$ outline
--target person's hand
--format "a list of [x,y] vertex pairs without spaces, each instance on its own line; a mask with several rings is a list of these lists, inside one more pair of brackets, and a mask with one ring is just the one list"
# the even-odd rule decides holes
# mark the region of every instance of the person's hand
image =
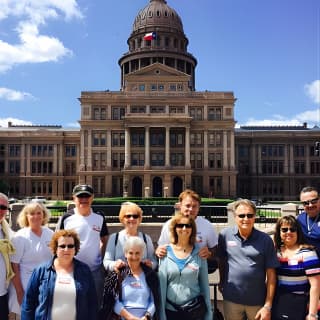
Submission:
[[267,308],[263,307],[259,309],[254,319],[259,320],[271,320],[271,310],[270,310]]
[[151,268],[152,268],[152,266],[153,262],[149,259],[146,259],[142,261],[142,263]]
[[200,254],[198,254],[200,258],[204,259],[208,259],[212,255],[209,249],[207,249],[209,248],[205,246],[205,247],[200,248],[199,253]]
[[124,267],[126,263],[122,260],[121,259],[117,259],[119,260],[116,260],[114,266],[114,270],[117,272],[122,268]]
[[166,256],[167,252],[167,245],[161,245],[160,247],[159,245],[155,252],[156,256],[160,258],[162,258]]

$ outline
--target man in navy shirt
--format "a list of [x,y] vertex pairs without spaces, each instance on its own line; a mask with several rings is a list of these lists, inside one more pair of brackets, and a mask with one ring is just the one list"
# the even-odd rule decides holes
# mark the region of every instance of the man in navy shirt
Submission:
[[317,189],[313,187],[309,186],[303,188],[300,193],[300,200],[303,204],[304,210],[297,218],[302,228],[303,233],[305,237],[306,242],[316,247],[319,254],[320,252],[320,204],[319,195]]

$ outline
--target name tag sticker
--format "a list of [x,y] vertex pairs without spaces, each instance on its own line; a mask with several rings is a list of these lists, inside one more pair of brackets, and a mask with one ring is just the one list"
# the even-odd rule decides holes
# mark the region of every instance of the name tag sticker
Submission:
[[237,242],[232,240],[228,240],[230,241],[227,241],[227,246],[232,247],[233,247],[237,246]]

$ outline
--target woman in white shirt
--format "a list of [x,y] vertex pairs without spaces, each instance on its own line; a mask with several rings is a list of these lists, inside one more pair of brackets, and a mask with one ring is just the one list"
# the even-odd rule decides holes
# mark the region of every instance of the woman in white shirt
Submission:
[[42,263],[51,259],[52,255],[49,246],[53,231],[46,226],[50,216],[48,209],[42,203],[31,203],[26,205],[18,215],[17,221],[21,229],[17,231],[12,240],[16,253],[11,258],[12,267],[15,273],[12,283],[9,289],[9,310],[14,313],[20,314],[22,300],[30,277],[35,267]]

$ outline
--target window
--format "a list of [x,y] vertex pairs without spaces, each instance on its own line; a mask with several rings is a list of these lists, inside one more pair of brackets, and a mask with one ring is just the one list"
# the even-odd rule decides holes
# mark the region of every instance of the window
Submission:
[[150,112],[153,113],[165,113],[165,107],[163,106],[151,106],[150,108]]
[[191,153],[190,156],[191,168],[198,169],[204,168],[203,167],[203,158],[202,153]]
[[32,175],[52,175],[53,173],[53,162],[51,161],[32,161],[31,164],[31,171]]
[[9,174],[12,175],[19,175],[20,173],[20,161],[18,160],[10,160],[9,163]]
[[169,90],[172,91],[177,91],[177,89],[176,84],[170,84],[169,86]]
[[93,153],[92,156],[93,161],[92,166],[93,164],[93,170],[96,171],[106,170],[106,160],[107,154],[104,152],[100,152],[102,153],[96,152],[98,153]]
[[93,109],[93,119],[96,120],[106,120],[106,107],[102,107],[94,106]]
[[208,120],[222,120],[222,107],[208,107]]
[[76,157],[77,153],[77,149],[76,145],[66,145],[65,148],[65,157]]
[[124,118],[125,114],[125,107],[112,107],[112,120],[122,120]]
[[164,153],[151,153],[151,165],[154,166],[164,166]]
[[278,175],[283,174],[284,166],[284,161],[280,160],[263,160],[262,163],[262,173],[268,175]]
[[184,107],[176,106],[170,106],[170,113],[184,113]]
[[6,145],[2,144],[0,144],[0,157],[4,157],[6,152]]
[[52,182],[50,181],[32,181],[31,184],[32,193],[33,195],[44,194],[48,194],[48,195],[52,194]]
[[112,153],[112,167],[118,169],[122,169],[124,167],[124,163],[125,155],[124,153]]
[[249,146],[243,145],[239,145],[238,148],[238,156],[241,158],[248,158],[249,156]]
[[202,133],[191,133],[190,136],[190,145],[194,147],[204,146],[203,145],[203,137]]
[[151,84],[150,89],[152,91],[156,91],[157,89],[157,85],[155,84]]
[[9,157],[20,157],[21,151],[21,146],[19,145],[9,145]]
[[94,145],[92,146],[105,146],[106,144],[106,132],[98,131],[94,131],[92,134],[93,140],[92,144]]
[[303,161],[295,161],[294,166],[296,175],[297,174],[305,174],[305,162]]
[[140,84],[139,87],[139,91],[145,91],[145,85],[144,84]]
[[302,145],[295,145],[294,148],[294,156],[297,157],[304,157],[305,155],[305,147]]
[[222,169],[222,154],[220,153],[209,153],[209,158],[208,160],[209,168],[214,169]]
[[170,132],[170,146],[173,147],[184,147],[185,143],[184,138],[184,132]]
[[218,131],[214,132],[209,132],[208,137],[208,142],[210,147],[219,146],[223,145],[222,144],[222,133],[221,131]]
[[193,119],[194,120],[203,120],[203,108],[201,107],[190,107],[190,115]]
[[31,156],[34,157],[52,157],[53,155],[53,145],[31,145]]
[[145,144],[145,136],[144,132],[132,132],[131,135],[131,145],[134,146],[144,146]]
[[164,85],[163,84],[159,84],[158,87],[159,92],[160,91],[164,91]]
[[311,174],[315,174],[319,175],[320,173],[320,163],[319,161],[315,162],[317,161],[312,161],[310,164],[310,172]]
[[150,132],[150,142],[151,146],[164,146],[165,142],[165,133],[161,131],[154,131]]
[[113,132],[112,135],[112,145],[113,147],[118,146],[124,146],[125,144],[125,136],[124,132]]
[[65,161],[64,164],[64,175],[67,176],[72,176],[76,175],[76,162],[74,161]]
[[261,148],[261,156],[265,158],[266,157],[284,157],[284,146],[282,145],[262,145]]
[[144,106],[131,106],[131,113],[145,113],[146,111],[146,107]]
[[221,195],[222,193],[222,177],[220,176],[213,176],[209,177],[209,178],[210,196],[212,197]]
[[134,166],[144,166],[144,153],[132,153],[131,156],[131,165]]
[[184,166],[185,164],[185,162],[184,153],[170,153],[170,164],[173,166]]

